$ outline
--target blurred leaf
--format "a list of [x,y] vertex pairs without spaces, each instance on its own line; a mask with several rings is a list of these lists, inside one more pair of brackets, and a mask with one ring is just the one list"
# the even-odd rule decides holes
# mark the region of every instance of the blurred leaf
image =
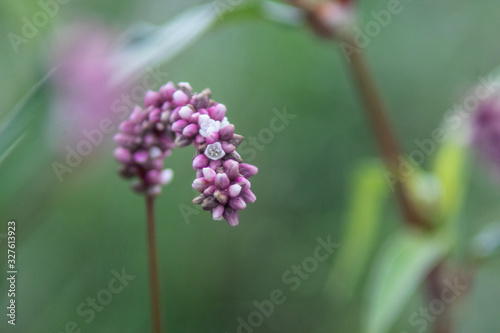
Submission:
[[404,306],[431,269],[444,258],[451,248],[452,243],[445,233],[435,235],[414,233],[408,230],[397,233],[386,242],[380,252],[373,266],[373,270],[370,276],[367,294],[367,306],[365,326],[364,331],[368,333],[384,333],[390,330]]
[[118,42],[119,51],[113,62],[118,69],[117,74],[112,81],[113,84],[136,78],[142,73],[147,66],[167,62],[188,48],[213,26],[222,26],[232,22],[258,18],[265,19],[293,26],[299,26],[304,20],[301,12],[292,6],[280,4],[269,1],[252,1],[236,6],[225,4],[222,8],[216,2],[191,8],[185,11],[172,20],[163,25],[158,27],[142,22],[133,26],[124,33]]
[[[45,115],[45,112],[30,112],[26,107],[36,94],[45,87],[48,80],[58,68],[56,67],[50,71],[41,79],[32,86],[16,104],[0,121],[0,148],[0,152],[3,154],[10,152],[20,143],[29,124],[34,123],[40,123]],[[7,156],[6,154],[0,161],[3,161]]]
[[384,176],[384,167],[379,161],[373,161],[359,166],[354,172],[352,179],[350,188],[352,188],[346,219],[346,229],[341,248],[326,285],[329,290],[333,290],[340,280],[342,284],[342,291],[351,296],[356,292],[359,281],[366,268],[367,263],[372,253],[376,241],[381,219],[381,211],[387,195],[388,189]]
[[186,10],[171,21],[162,26],[158,27],[149,26],[145,23],[131,27],[121,38],[121,49],[113,63],[118,67],[117,74],[112,82],[117,83],[137,77],[149,65],[168,61],[191,45],[207,31],[218,18],[216,10],[213,4],[207,4]]
[[437,224],[441,219],[441,212],[440,207],[442,195],[442,185],[437,176],[432,173],[418,169],[408,180],[408,188],[410,191],[413,202],[420,213],[425,220],[430,222],[433,224]]
[[294,6],[288,5],[283,3],[279,3],[271,1],[262,1],[262,13],[265,18],[270,20],[276,22],[292,26],[302,26],[305,22],[305,15],[304,11]]
[[433,171],[440,181],[442,188],[440,207],[440,219],[447,221],[456,217],[461,204],[464,193],[465,183],[464,175],[466,160],[466,151],[463,145],[454,140],[449,140],[444,142],[438,150],[436,158],[434,162]]

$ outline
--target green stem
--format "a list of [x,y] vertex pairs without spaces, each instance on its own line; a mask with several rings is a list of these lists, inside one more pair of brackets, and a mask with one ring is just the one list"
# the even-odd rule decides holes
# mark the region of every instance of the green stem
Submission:
[[155,234],[154,205],[154,197],[146,194],[147,232],[148,248],[150,283],[151,313],[152,315],[152,333],[161,333],[161,312],[159,279],[158,268]]

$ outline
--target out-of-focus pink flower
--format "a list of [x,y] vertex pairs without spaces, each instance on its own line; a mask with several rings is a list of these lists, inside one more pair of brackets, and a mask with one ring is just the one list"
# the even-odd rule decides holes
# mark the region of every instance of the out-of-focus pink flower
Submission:
[[55,140],[63,147],[69,145],[73,147],[82,140],[86,139],[82,131],[88,131],[99,128],[101,121],[106,118],[113,120],[114,116],[111,111],[112,103],[126,86],[111,86],[110,82],[113,74],[113,70],[110,61],[114,52],[111,44],[115,36],[103,25],[92,23],[75,23],[62,29],[62,33],[55,42],[52,53],[52,66],[57,68],[53,77],[54,100],[51,124],[56,136]]
[[481,101],[472,119],[472,143],[481,158],[490,164],[495,171],[496,175],[496,178],[500,179],[500,95],[495,95],[485,100]]

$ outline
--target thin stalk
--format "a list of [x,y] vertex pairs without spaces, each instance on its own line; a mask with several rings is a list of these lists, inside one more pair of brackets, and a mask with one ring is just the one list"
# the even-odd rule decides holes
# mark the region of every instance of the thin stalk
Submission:
[[399,180],[403,178],[398,170],[399,160],[402,155],[400,149],[396,136],[389,121],[379,94],[360,50],[359,49],[359,53],[355,52],[351,55],[350,67],[364,105],[364,109],[371,126],[384,162],[388,171],[396,175],[398,179],[394,187],[397,200],[401,211],[406,222],[411,225],[425,229],[429,227],[428,222],[424,220],[411,200],[409,194],[407,187],[404,182]]
[[[442,299],[443,283],[443,264],[438,264],[429,274],[427,277],[427,287],[430,300],[437,299]],[[433,333],[453,333],[452,324],[452,320],[448,309],[445,309],[441,314],[436,317],[433,323]]]
[[148,255],[149,261],[150,287],[151,308],[152,320],[152,333],[161,333],[161,315],[160,292],[159,281],[158,266],[156,246],[155,233],[154,204],[154,197],[146,194],[146,204],[147,226]]
[[[384,107],[379,94],[373,81],[362,55],[361,50],[357,53],[352,53],[350,66],[364,104],[366,115],[367,115],[387,169],[397,175],[398,169],[399,157],[401,154],[398,142],[390,124]],[[400,209],[404,219],[407,224],[423,229],[427,229],[431,226],[427,221],[423,219],[409,197],[406,185],[402,182],[398,181],[395,187],[395,192]],[[426,284],[429,291],[430,299],[440,298],[442,290],[442,279],[443,267],[440,262],[433,269],[426,278]],[[433,325],[433,333],[452,333],[451,320],[448,313],[445,312],[436,318]]]

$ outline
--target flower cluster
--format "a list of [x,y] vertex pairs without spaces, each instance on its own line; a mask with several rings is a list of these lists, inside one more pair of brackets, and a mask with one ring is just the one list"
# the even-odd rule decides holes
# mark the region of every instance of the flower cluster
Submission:
[[172,178],[172,170],[163,168],[163,160],[170,155],[173,148],[194,145],[197,151],[192,164],[197,173],[192,187],[201,193],[192,203],[200,204],[204,210],[210,210],[215,221],[224,219],[233,226],[238,224],[238,211],[245,208],[247,203],[253,202],[257,199],[250,189],[251,185],[248,178],[257,173],[258,169],[254,166],[243,162],[236,149],[244,138],[234,133],[234,125],[230,124],[225,116],[226,110],[225,106],[210,99],[212,93],[207,89],[200,93],[193,93],[189,83],[180,83],[176,86],[170,81],[157,92],[149,91],[145,97],[145,108],[135,107],[129,118],[121,123],[119,130],[114,139],[118,146],[115,151],[115,157],[123,164],[120,174],[126,178],[139,178],[133,186],[135,191],[149,195],[158,195],[161,191],[161,186],[167,184]]

